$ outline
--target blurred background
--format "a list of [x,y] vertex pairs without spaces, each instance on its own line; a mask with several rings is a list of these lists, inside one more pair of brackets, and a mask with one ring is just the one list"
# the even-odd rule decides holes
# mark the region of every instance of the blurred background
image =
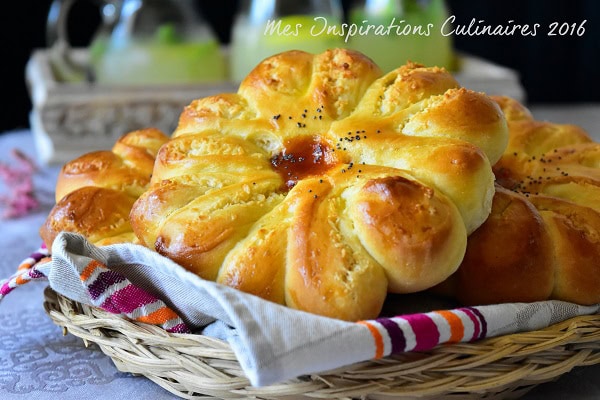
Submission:
[[[452,45],[457,50],[481,57],[494,63],[515,70],[526,93],[528,104],[600,102],[600,2],[593,0],[545,0],[501,0],[483,1],[447,0],[446,4],[450,14],[456,16],[455,24],[469,24],[472,19],[483,20],[488,24],[506,24],[510,20],[531,24],[539,23],[543,26],[535,37],[518,35],[506,36],[452,36]],[[0,27],[3,45],[3,65],[0,86],[3,97],[0,115],[0,132],[29,127],[28,117],[32,106],[25,80],[25,66],[34,49],[47,47],[46,26],[51,0],[21,0],[13,3],[0,14]],[[219,42],[224,45],[230,44],[234,17],[239,5],[239,0],[196,0],[194,5],[210,25]],[[72,45],[76,47],[89,45],[100,21],[97,7],[92,0],[75,2],[68,24],[68,35]],[[550,37],[546,35],[548,25],[556,21],[579,25],[585,20],[585,34]],[[351,8],[352,0],[341,0],[345,12]]]

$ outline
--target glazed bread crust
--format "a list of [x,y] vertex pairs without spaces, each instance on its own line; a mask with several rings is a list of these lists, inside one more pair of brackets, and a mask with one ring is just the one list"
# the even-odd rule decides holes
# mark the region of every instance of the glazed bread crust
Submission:
[[499,185],[496,189],[491,214],[484,224],[470,236],[464,260],[456,273],[436,289],[457,298],[465,304],[482,304],[523,301],[527,302],[554,299],[588,305],[600,302],[600,203],[600,144],[594,142],[584,130],[577,126],[536,120],[526,108],[515,100],[505,97],[494,97],[503,110],[508,123],[510,136],[506,151],[493,167]]
[[554,282],[555,259],[553,253],[553,241],[540,212],[523,196],[498,186],[494,198],[491,214],[484,224],[469,236],[466,254],[457,272],[448,280],[435,289],[455,298],[462,304],[472,305],[514,302],[530,302],[549,298],[553,290]]
[[494,178],[491,167],[500,157],[508,139],[507,126],[499,106],[486,95],[463,89],[446,70],[409,64],[385,75],[364,55],[340,48],[317,55],[291,50],[263,61],[249,74],[235,94],[222,94],[193,101],[183,112],[173,137],[158,152],[149,189],[133,204],[130,223],[141,243],[172,259],[198,275],[288,306],[322,315],[349,320],[377,317],[388,291],[404,293],[422,290],[441,282],[456,270],[465,252],[467,235],[481,225],[489,214],[494,193]]
[[40,230],[40,235],[49,249],[55,237],[62,231],[76,232],[85,236],[93,243],[100,245],[127,242],[138,242],[129,222],[129,213],[134,202],[146,189],[150,181],[155,156],[159,148],[169,139],[165,134],[155,128],[149,128],[131,132],[123,136],[116,142],[111,151],[98,151],[85,154],[64,165],[59,174],[56,187],[56,203]]

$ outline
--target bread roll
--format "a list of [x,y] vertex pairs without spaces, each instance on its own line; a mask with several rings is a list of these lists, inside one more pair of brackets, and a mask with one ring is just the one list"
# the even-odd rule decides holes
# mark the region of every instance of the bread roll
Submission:
[[134,202],[145,190],[150,181],[155,157],[159,148],[169,139],[165,134],[155,128],[149,128],[131,132],[123,136],[116,142],[111,151],[98,151],[85,154],[63,166],[58,177],[55,196],[57,201],[40,230],[40,235],[49,249],[57,234],[63,231],[75,232],[84,235],[93,243],[100,245],[127,242],[138,242],[129,222],[129,213]]
[[442,287],[446,292],[456,298],[460,303],[470,305],[512,302],[528,302],[549,298],[554,286],[554,278],[555,262],[551,237],[541,215],[525,197],[501,187],[497,187],[490,216],[469,238],[465,256],[457,272]]

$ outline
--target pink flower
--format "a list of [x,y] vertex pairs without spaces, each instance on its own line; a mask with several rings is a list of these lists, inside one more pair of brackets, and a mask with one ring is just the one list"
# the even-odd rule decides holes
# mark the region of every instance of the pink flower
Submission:
[[0,205],[5,208],[4,212],[0,214],[0,218],[5,219],[22,217],[38,207],[39,203],[35,196],[33,181],[33,175],[37,168],[32,160],[18,149],[12,149],[11,154],[16,162],[13,166],[5,163],[0,163],[0,178],[8,190],[8,194],[0,197]]

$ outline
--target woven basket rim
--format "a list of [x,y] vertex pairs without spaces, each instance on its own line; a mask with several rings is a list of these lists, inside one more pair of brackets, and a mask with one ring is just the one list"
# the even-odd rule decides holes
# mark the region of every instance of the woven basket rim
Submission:
[[93,343],[109,356],[120,371],[143,375],[172,393],[183,398],[242,398],[253,397],[278,399],[284,396],[335,399],[361,398],[430,399],[503,399],[520,397],[538,384],[553,380],[577,367],[600,364],[600,314],[576,317],[537,331],[518,333],[473,342],[442,345],[426,352],[414,352],[354,364],[323,373],[307,375],[281,383],[264,387],[253,387],[242,370],[228,342],[198,334],[171,334],[159,327],[137,322],[82,304],[58,294],[48,287],[45,291],[44,308],[54,323],[63,328],[63,334],[70,333],[82,339],[86,345]]

